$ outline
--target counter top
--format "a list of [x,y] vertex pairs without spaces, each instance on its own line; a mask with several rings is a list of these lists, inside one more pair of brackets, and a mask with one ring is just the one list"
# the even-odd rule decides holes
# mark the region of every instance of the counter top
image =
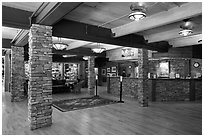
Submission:
[[[178,78],[149,78],[149,80],[198,80],[199,81],[203,79],[201,78],[192,78],[188,79]],[[141,78],[137,78],[127,77],[123,77],[123,79],[143,79]],[[118,78],[118,79],[121,77],[109,77],[112,78]]]
[[202,78],[192,78],[188,79],[176,78],[151,78],[148,80],[202,80]]

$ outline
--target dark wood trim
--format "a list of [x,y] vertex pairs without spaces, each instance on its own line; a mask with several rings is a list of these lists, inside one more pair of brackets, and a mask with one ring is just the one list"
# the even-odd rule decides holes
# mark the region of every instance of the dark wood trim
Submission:
[[30,27],[30,23],[29,18],[32,14],[32,12],[22,10],[18,9],[5,6],[2,6],[2,26],[17,28],[24,29],[29,29]]
[[116,38],[115,39],[112,35],[111,29],[104,28],[87,24],[64,19],[60,21],[53,26],[53,36],[59,37],[63,37],[68,38],[81,40],[95,42],[99,43],[103,43],[117,45],[121,46],[139,48],[143,48],[151,50],[154,50],[162,52],[167,52],[169,47],[172,47],[168,44],[169,43],[164,41],[160,42],[152,43],[148,44],[145,40],[143,36],[138,35],[134,34],[131,34],[124,36]]
[[83,47],[71,50],[57,50],[53,48],[52,51],[53,54],[57,54],[61,55],[68,54],[82,56],[95,56],[102,57],[106,57],[106,52],[100,53],[101,54],[94,53],[90,50],[92,49],[86,48],[81,48]]
[[7,39],[3,38],[2,41],[2,48],[7,48],[11,49],[11,45],[13,45],[11,43],[12,39]]
[[152,102],[155,102],[156,100],[156,80],[151,80],[152,82]]
[[81,2],[47,2],[49,3],[45,3],[43,7],[41,7],[43,8],[38,10],[41,10],[36,13],[37,15],[33,17],[32,18],[31,22],[34,23],[36,23],[46,25],[52,25],[56,23],[60,20],[66,15],[74,9],[80,5],[81,5]]
[[107,80],[107,93],[111,93],[110,88],[110,77],[108,75]]

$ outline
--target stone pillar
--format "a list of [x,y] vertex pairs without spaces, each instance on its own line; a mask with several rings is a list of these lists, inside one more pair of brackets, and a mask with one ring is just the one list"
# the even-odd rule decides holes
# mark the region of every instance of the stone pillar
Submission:
[[148,105],[148,50],[144,49],[138,49],[138,60],[139,76],[138,93],[138,100],[142,107],[147,107]]
[[4,86],[5,92],[9,92],[9,86],[11,74],[10,73],[10,66],[11,68],[10,61],[10,57],[11,51],[9,50],[7,50],[5,55],[4,66],[4,75],[5,73],[4,82]]
[[28,94],[28,117],[30,124],[30,126],[31,130],[47,126],[50,126],[52,123],[52,28],[53,27],[34,24],[32,24],[32,25],[29,32],[29,61],[28,61],[30,68],[29,73]]
[[22,101],[24,98],[24,88],[25,76],[24,59],[24,47],[11,46],[11,101],[14,102]]
[[91,56],[89,56],[88,61],[88,93],[89,91],[90,95],[94,95],[95,91],[95,72],[94,68],[95,64],[95,57]]

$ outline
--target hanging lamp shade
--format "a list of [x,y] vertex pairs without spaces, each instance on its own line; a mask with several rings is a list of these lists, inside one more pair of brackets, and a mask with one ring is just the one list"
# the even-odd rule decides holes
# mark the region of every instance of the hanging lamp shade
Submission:
[[130,13],[128,17],[129,17],[129,19],[136,21],[138,21],[146,17],[146,8],[144,6],[136,4],[137,3],[132,3],[134,4],[131,4],[130,8],[132,12]]
[[53,47],[57,50],[64,50],[68,45],[64,43],[61,42],[61,38],[58,38],[58,42],[57,43],[53,43]]
[[183,36],[187,36],[193,33],[193,29],[192,31],[193,27],[193,23],[192,22],[188,20],[184,20],[184,21],[180,26],[181,30],[179,31],[179,35]]
[[106,50],[105,48],[101,47],[100,48],[100,43],[97,43],[97,47],[95,48],[90,49],[95,53],[101,53]]
[[84,56],[83,58],[84,60],[88,60],[88,56]]
[[101,53],[106,50],[105,49],[105,48],[94,48],[91,50],[95,53]]
[[53,47],[57,50],[63,50],[68,46],[66,44],[62,43],[53,43]]

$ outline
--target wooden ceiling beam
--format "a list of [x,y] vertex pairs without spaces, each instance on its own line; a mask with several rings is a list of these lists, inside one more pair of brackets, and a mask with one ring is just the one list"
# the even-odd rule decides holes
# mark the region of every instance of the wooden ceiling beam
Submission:
[[69,55],[85,56],[92,56],[105,57],[106,55],[106,53],[105,52],[99,53],[101,54],[94,53],[90,50],[92,49],[86,48],[81,48],[83,47],[71,50],[56,50],[53,48],[52,52],[53,54],[66,55],[66,54]]
[[28,42],[28,38],[29,36],[28,35],[29,31],[27,30],[23,30],[19,31],[19,32],[12,41],[13,44],[17,46],[25,46]]
[[81,41],[75,41],[77,42],[73,42],[70,44],[69,45],[66,49],[66,50],[70,50],[74,49],[85,46],[86,45],[90,44],[93,42]]
[[7,39],[3,38],[2,41],[2,48],[5,48],[10,49],[12,44],[11,43],[12,39]]
[[127,47],[139,48],[143,48],[145,49],[158,51],[162,52],[167,51],[169,47],[165,45],[163,46],[153,46],[150,44],[146,43],[143,36],[138,35],[134,34],[130,34],[119,38],[115,38],[113,37],[110,29],[100,27],[82,23],[77,22],[68,20],[62,20],[54,25],[53,28],[53,36],[81,40],[85,41],[89,41],[99,43],[109,44]]
[[79,2],[45,2],[44,5],[40,6],[43,8],[39,8],[32,17],[31,20],[32,23],[35,23],[45,25],[52,25],[59,21],[60,20],[66,15],[76,8],[82,4]]
[[200,44],[203,42],[199,42],[197,41],[202,40],[202,34],[196,34],[198,35],[193,35],[185,37],[176,38],[176,39],[169,40],[169,44],[173,45],[173,47],[177,47],[188,46]]
[[32,15],[32,12],[22,10],[18,9],[5,6],[2,6],[2,26],[17,28],[24,29],[29,29],[30,27],[29,17]]
[[157,14],[153,15],[149,17],[144,18],[144,19],[137,22],[135,21],[112,29],[112,33],[116,34],[113,36],[115,37],[119,37],[130,34],[135,33],[149,29],[161,26],[175,22],[195,16],[201,15],[202,13],[202,3],[200,2],[191,2],[193,3],[188,3],[184,4],[179,7],[176,7],[171,9],[167,11],[161,12]]
[[[161,32],[148,35],[144,35],[144,38],[149,41],[147,42],[149,43],[161,41],[167,41],[171,39],[180,38],[184,36],[179,35],[180,27],[179,29],[179,25],[178,28],[165,31]],[[202,25],[197,25],[193,30],[193,34],[191,35],[195,35],[203,33],[202,32]]]

